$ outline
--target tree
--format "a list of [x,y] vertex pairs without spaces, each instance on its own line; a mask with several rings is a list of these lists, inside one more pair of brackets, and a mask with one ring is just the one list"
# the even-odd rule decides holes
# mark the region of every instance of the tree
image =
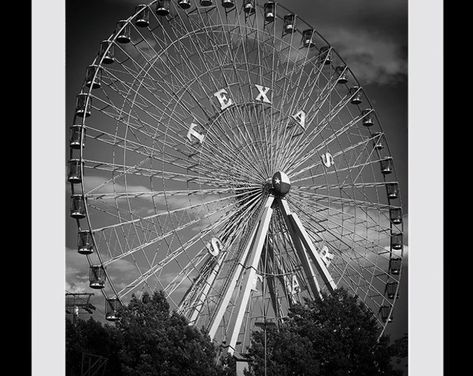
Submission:
[[91,317],[86,321],[81,319],[77,320],[75,324],[66,319],[66,375],[69,376],[81,375],[82,358],[83,354],[92,354],[97,356],[101,356],[107,359],[104,376],[120,376],[121,372],[118,354],[120,347],[118,339],[118,333],[114,327],[109,325],[103,325]]
[[151,297],[146,291],[140,299],[133,295],[129,304],[123,306],[119,312],[121,317],[116,326],[104,325],[91,318],[87,321],[77,319],[76,324],[66,321],[66,362],[67,376],[77,376],[81,374],[82,353],[89,353],[107,358],[107,365],[104,376],[195,376],[199,375],[218,376],[235,376],[235,363],[231,357],[223,356],[217,363],[217,348],[211,341],[207,333],[189,325],[186,319],[175,312],[170,312],[170,307],[162,291],[154,293]]
[[384,375],[389,376],[402,375],[401,371],[394,370],[391,363],[392,357],[399,355],[399,351],[389,345],[389,338],[383,335],[378,342],[379,327],[372,314],[364,304],[341,288],[330,294],[325,294],[313,300],[306,300],[304,305],[296,305],[291,308],[287,320],[277,328],[254,332],[252,336],[252,344],[249,350],[250,368],[248,374],[258,376],[264,374],[266,364],[266,375],[291,375],[344,376],[348,375],[361,376]]
[[217,352],[208,335],[201,330],[189,325],[184,317],[174,312],[170,312],[169,306],[162,291],[154,293],[152,297],[145,292],[140,300],[134,295],[129,304],[121,309],[121,320],[116,324],[121,337],[121,346],[120,357],[123,374],[127,376],[176,376],[219,375],[222,370],[217,364],[216,358]]

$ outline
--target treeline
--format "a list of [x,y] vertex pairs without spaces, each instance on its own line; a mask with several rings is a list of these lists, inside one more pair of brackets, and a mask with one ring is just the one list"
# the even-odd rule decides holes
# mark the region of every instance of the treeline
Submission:
[[79,376],[87,362],[83,362],[83,354],[91,354],[105,358],[106,362],[103,373],[104,376],[200,376],[204,375],[215,376],[229,376],[234,374],[234,367],[229,367],[224,360],[217,362],[217,348],[210,340],[207,334],[196,328],[188,325],[186,319],[174,312],[170,312],[170,307],[162,292],[156,292],[151,296],[145,291],[140,300],[134,295],[129,303],[120,311],[121,319],[114,325],[102,324],[92,318],[86,321],[78,319],[75,324],[67,320],[66,329],[66,376]]
[[[341,375],[367,376],[376,375],[395,376],[402,375],[402,371],[394,369],[395,360],[407,357],[407,336],[391,345],[386,335],[377,341],[379,327],[367,308],[344,290],[340,289],[334,293],[292,308],[286,321],[278,326],[269,326],[252,334],[250,348],[248,353],[249,369],[245,374],[251,376],[281,376],[298,375],[334,376]],[[89,366],[102,367],[97,375],[112,376],[230,376],[236,373],[235,358],[220,353],[204,331],[189,325],[184,317],[172,312],[162,292],[155,292],[152,296],[145,292],[140,299],[133,295],[130,303],[122,308],[120,320],[115,325],[103,324],[93,319],[66,322],[66,376],[78,376]]]

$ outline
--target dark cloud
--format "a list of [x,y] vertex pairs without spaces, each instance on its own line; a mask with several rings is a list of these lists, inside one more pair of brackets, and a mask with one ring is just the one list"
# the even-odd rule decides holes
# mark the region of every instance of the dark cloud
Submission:
[[359,0],[355,1],[347,0],[335,0],[327,1],[311,0],[281,0],[280,3],[301,17],[310,24],[329,42],[348,64],[359,80],[366,84],[392,84],[407,81],[407,0]]

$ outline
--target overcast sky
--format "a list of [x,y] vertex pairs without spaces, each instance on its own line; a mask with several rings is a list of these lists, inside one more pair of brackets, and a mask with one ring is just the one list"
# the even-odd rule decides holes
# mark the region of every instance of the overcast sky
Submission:
[[[363,86],[366,93],[376,110],[386,136],[394,161],[400,185],[403,202],[403,213],[408,214],[407,179],[407,148],[408,136],[407,107],[407,0],[280,0],[279,2],[300,16],[328,40],[347,63]],[[86,67],[94,60],[100,41],[108,38],[113,31],[117,20],[128,17],[134,9],[135,5],[144,2],[135,0],[66,0],[66,126],[72,125],[75,98],[83,81]],[[398,337],[407,332],[407,267],[401,286],[401,297],[395,310],[395,320],[389,327],[393,337]],[[72,254],[76,244],[76,227],[74,221],[66,219],[67,234],[66,245],[70,250],[69,263],[67,272],[74,276],[75,259],[83,256]],[[88,281],[74,281],[79,285]],[[66,138],[70,134],[66,130]]]

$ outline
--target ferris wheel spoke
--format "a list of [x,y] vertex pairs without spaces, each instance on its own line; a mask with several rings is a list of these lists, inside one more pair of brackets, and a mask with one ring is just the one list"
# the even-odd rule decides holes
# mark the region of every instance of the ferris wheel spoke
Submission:
[[[105,266],[111,265],[115,262],[144,249],[170,236],[174,235],[179,231],[181,231],[187,227],[202,221],[203,219],[207,219],[210,215],[205,216],[191,221],[158,237],[151,240],[147,243],[142,244],[124,253],[106,261],[102,264]],[[158,269],[153,271],[153,273],[149,273],[149,275],[159,271],[163,267],[173,260],[174,258],[187,251],[192,246],[202,239],[202,237],[211,232],[220,223],[221,219],[218,223],[206,228],[194,236],[176,250],[169,253],[165,258],[154,265],[152,269]]]
[[[333,262],[329,264],[339,272],[337,277],[339,280],[336,285],[344,278],[350,278],[350,275],[358,277],[359,279],[356,283],[356,287],[360,288],[362,284],[361,281],[364,281],[369,290],[373,290],[375,291],[377,295],[383,296],[383,292],[379,291],[374,285],[374,283],[384,286],[387,280],[392,279],[390,275],[383,269],[369,258],[361,253],[356,251],[356,248],[347,243],[346,239],[342,241],[342,237],[334,233],[329,228],[328,232],[341,243],[348,247],[354,254],[353,256],[349,256],[346,252],[342,252],[331,243],[327,243],[330,249],[332,249],[340,258],[339,262]],[[337,264],[346,265],[342,274],[341,271]],[[370,276],[370,282],[366,281],[368,273]],[[347,268],[352,271],[352,275],[347,269]]]
[[[313,143],[332,121],[343,110],[353,97],[353,95],[346,95],[336,104],[332,107],[317,125],[304,139],[304,141],[299,143],[293,151],[292,157],[287,165],[293,167],[294,161],[298,161],[307,148]],[[331,134],[329,139],[332,140],[338,138],[342,134],[349,129],[361,119],[361,116],[352,117],[352,119],[339,130]],[[304,161],[314,154],[309,151],[304,155],[303,159]],[[307,120],[308,125],[312,123],[317,114],[317,113]],[[320,148],[326,141],[323,143],[318,145]],[[302,163],[298,162],[298,166]],[[322,108],[320,105],[319,110]]]
[[220,67],[220,69],[221,69],[221,68]]
[[[198,149],[193,145],[185,142],[186,138],[185,135],[188,131],[188,126],[186,126],[186,119],[185,115],[180,115],[175,110],[178,104],[188,112],[188,110],[184,100],[175,100],[175,106],[173,110],[168,116],[168,118],[173,120],[180,128],[181,134],[173,128],[166,127],[160,117],[149,110],[155,108],[155,104],[148,99],[143,97],[138,91],[125,83],[124,84],[131,92],[135,93],[135,97],[138,96],[142,98],[148,104],[144,106],[136,102],[131,102],[132,107],[128,115],[128,117],[134,120],[136,124],[130,124],[130,122],[124,122],[124,125],[128,126],[133,125],[131,129],[138,131],[153,140],[153,142],[158,142],[173,149],[174,149],[182,154],[182,150],[176,149],[176,145],[184,144],[192,150],[197,151]],[[150,124],[140,117],[136,110],[136,109],[140,110],[144,114],[145,114],[154,122],[165,127],[165,130],[156,127]],[[172,101],[173,101],[172,96],[168,103],[163,103],[163,108],[165,109],[169,108]],[[164,137],[171,140],[167,142],[163,139],[155,137],[158,132]],[[199,122],[203,123],[202,119],[198,118]],[[156,94],[152,93],[153,97],[156,97]],[[149,130],[143,129],[143,127],[147,127]],[[161,116],[164,116],[164,112]]]
[[[315,132],[319,126],[319,122],[314,122],[319,113],[336,88],[337,84],[337,80],[331,80],[334,76],[330,76],[327,80],[327,82],[323,88],[319,92],[316,99],[312,101],[311,105],[306,112],[306,120],[307,128],[310,129],[313,123],[315,127],[314,131],[309,131],[309,135],[313,132]],[[303,139],[302,138],[292,143],[295,145],[291,148],[297,149],[301,143]],[[312,91],[305,101],[302,107],[303,109],[311,99],[310,95],[312,94]],[[343,101],[336,103],[331,111],[335,111],[339,105],[345,103]],[[345,67],[342,74],[348,69]]]
[[[369,298],[371,302],[377,306],[381,305],[377,300],[381,300],[384,302],[388,302],[384,295],[384,291],[379,290],[383,288],[388,281],[399,283],[399,280],[381,272],[376,268],[364,265],[360,263],[359,259],[355,259],[353,260],[344,260],[346,263],[332,263],[333,268],[338,270],[338,273],[340,280],[348,280],[353,284],[352,288],[358,289],[362,287],[366,288],[365,290],[361,289],[365,294],[364,301]],[[353,278],[357,278],[356,282]]]
[[[163,101],[151,88],[143,82],[147,79],[152,80],[157,85],[161,85],[165,82],[165,78],[158,77],[160,81],[150,77],[148,72],[144,77],[139,77],[139,72],[130,71],[129,75],[134,76],[134,81],[139,82],[141,85],[134,88],[135,82],[129,83],[111,71],[105,71],[110,75],[111,83],[105,82],[105,84],[111,89],[122,97],[124,101],[128,101],[132,108],[136,107],[148,116],[159,125],[166,125],[162,122],[161,118],[165,116],[169,118],[173,117],[177,120],[177,125],[181,126],[182,130],[186,130],[184,123],[186,118],[191,114],[190,105],[187,101],[178,97],[164,87],[160,86],[161,91],[168,95],[169,99],[168,102]],[[180,104],[187,113],[187,115],[174,112],[168,113],[168,109],[173,101]],[[165,134],[165,132],[145,122],[136,115],[136,120],[143,124],[145,124],[153,131],[159,131]],[[151,111],[156,109],[156,103],[160,104],[161,119]],[[170,132],[177,135],[175,129],[169,129]],[[146,93],[152,97],[150,99],[145,96]],[[117,82],[123,87],[122,89],[117,86]],[[129,99],[130,93],[134,96]],[[200,122],[203,119],[199,118]]]
[[219,194],[230,193],[234,191],[244,191],[248,190],[248,187],[230,187],[228,188],[200,189],[177,190],[157,191],[144,191],[126,190],[122,192],[111,193],[107,192],[86,194],[85,197],[90,200],[108,200],[136,198],[147,198],[149,197],[154,198],[163,197],[186,196],[190,196],[201,195],[205,196],[215,194]]
[[332,184],[319,184],[299,186],[293,185],[292,184],[291,189],[300,190],[307,190],[315,192],[318,190],[323,190],[323,189],[331,191],[331,190],[336,189],[344,190],[347,189],[370,189],[385,188],[389,184],[398,184],[398,181],[373,181],[371,182],[364,182],[352,183],[338,184],[340,183]]
[[[302,156],[300,155],[309,144],[309,142],[302,148],[297,151],[294,156],[289,163],[288,170],[292,171],[296,169],[301,165],[318,154],[322,148],[327,148],[333,141],[338,139],[342,135],[358,123],[362,118],[359,116],[353,119],[336,131],[331,134],[327,140],[325,140],[314,147],[308,152]],[[326,122],[322,121],[320,125],[321,128],[312,139],[315,139],[330,122],[330,120]]]
[[[180,312],[192,310],[192,316],[189,315],[191,324],[193,323],[197,316],[204,308],[206,298],[209,298],[210,292],[214,286],[216,279],[222,268],[222,264],[227,257],[227,254],[223,255],[218,255],[219,260],[213,264],[213,270],[209,270],[199,273],[199,279],[191,286],[179,305],[179,310]],[[223,250],[231,249],[230,248],[239,241],[239,235],[232,237],[228,243],[224,241]],[[222,230],[220,238],[226,238],[227,234],[231,233],[232,228],[241,224],[242,223],[233,223],[229,226],[226,226],[224,230]],[[210,280],[207,275],[211,273],[214,274]]]
[[[358,142],[349,146],[344,149],[332,154],[332,157],[335,159],[349,152],[355,151],[359,148],[363,148],[359,154],[359,156],[363,154],[361,153],[366,150],[368,143],[373,141],[374,137],[368,137],[370,138],[365,138]],[[293,179],[301,174],[305,173],[310,170],[318,167],[322,165],[323,161],[319,158],[316,162],[312,164],[297,170],[298,167],[295,167],[288,172]],[[318,148],[319,150],[317,151],[319,154],[322,148]],[[329,144],[325,144],[323,146],[325,147]],[[340,184],[346,184],[344,181]],[[369,156],[371,158],[371,150]],[[304,164],[302,162],[299,167]]]
[[[314,202],[323,204],[323,201],[327,201],[327,203],[334,203],[338,204],[351,206],[355,206],[363,210],[366,209],[376,209],[382,211],[388,212],[391,207],[395,207],[392,204],[376,202],[374,201],[366,201],[350,197],[346,191],[342,191],[347,197],[340,196],[313,192],[313,190],[302,187],[298,189],[299,190],[294,189],[294,194],[310,202]],[[386,216],[387,220],[389,218]]]
[[[332,266],[338,271],[339,275],[339,283],[344,282],[344,285],[351,290],[352,290],[355,295],[360,297],[364,303],[368,299],[378,308],[381,304],[373,298],[376,297],[381,298],[384,294],[384,290],[383,292],[378,289],[371,284],[366,282],[366,277],[361,274],[356,267],[348,263],[344,265],[338,266],[337,264]],[[375,309],[369,308],[373,313],[377,313]],[[383,302],[386,302],[390,304],[386,299],[382,298]],[[347,272],[348,267],[352,272]],[[370,295],[370,292],[374,293],[376,295]],[[365,298],[361,298],[362,293]]]
[[[358,257],[350,257],[346,253],[339,249],[335,249],[341,258],[347,257],[351,260],[362,259],[372,268],[382,275],[390,277],[389,273],[383,269],[376,263],[372,259],[373,257],[378,258],[382,258],[383,254],[371,252],[368,256],[368,249],[380,248],[384,251],[381,253],[386,253],[386,250],[367,238],[354,231],[356,230],[349,229],[345,226],[338,223],[329,218],[326,220],[331,223],[333,227],[324,226],[324,231],[326,231],[343,245],[347,247],[347,250],[351,251]],[[314,221],[314,217],[299,207],[304,217],[309,219],[307,226],[316,231],[313,226],[310,220]],[[351,233],[362,240],[359,241],[355,240],[355,236],[350,240],[354,245],[347,244],[350,239],[349,234]],[[365,249],[365,253],[360,252],[359,248]],[[333,232],[337,230],[337,233]],[[372,258],[369,257],[370,254]]]
[[[355,205],[356,210],[362,211],[365,215],[363,219],[360,219],[357,215],[348,213],[341,209],[337,209],[332,206],[318,202],[320,209],[319,211],[327,211],[331,212],[327,216],[316,219],[312,216],[312,220],[316,223],[327,221],[334,224],[344,230],[346,235],[351,234],[355,235],[368,243],[372,246],[375,246],[375,243],[352,230],[331,219],[336,216],[339,216],[340,220],[353,220],[355,221],[354,225],[365,223],[367,224],[367,229],[372,227],[377,229],[378,233],[381,233],[390,231],[389,218],[384,216],[383,212],[377,210],[376,214],[381,215],[388,222],[383,226],[379,219],[373,218],[369,212],[363,208]],[[299,203],[299,205],[303,205],[309,208],[313,202],[308,201],[304,198],[299,197],[297,198],[291,198]],[[307,211],[304,211],[304,215],[311,216]],[[385,251],[383,247],[379,246],[375,247]],[[324,226],[322,230],[326,230]]]
[[[194,245],[198,242],[202,240],[202,238],[209,234],[214,230],[226,222],[226,217],[225,217],[209,225],[204,229],[197,234],[192,237],[178,248],[167,255],[166,257],[151,268],[144,274],[128,285],[119,292],[119,296],[124,296],[143,283],[153,275],[158,272],[169,263],[177,257],[183,253],[188,251],[189,248]],[[172,231],[174,232],[178,230]]]
[[140,155],[144,158],[158,162],[162,162],[165,166],[174,167],[181,169],[190,171],[190,169],[196,164],[191,161],[182,157],[174,155],[168,152],[156,149],[156,148],[147,145],[142,142],[133,141],[95,128],[89,125],[86,130],[92,130],[94,134],[87,133],[86,137],[94,141],[96,141],[119,148],[126,151]]
[[[248,56],[244,47],[243,41],[241,41],[238,48],[242,47],[241,49],[244,59],[244,63],[247,68],[245,73],[248,75],[248,83],[252,82],[249,73],[249,67]],[[237,55],[238,50],[233,52],[230,48],[230,58],[235,76],[239,77],[238,73],[238,69],[236,64],[238,53]],[[241,98],[245,97],[242,87],[244,81],[240,80],[240,85],[238,85],[240,93]],[[224,34],[226,38],[227,43],[231,44],[228,38],[229,36],[231,40],[232,36],[230,30]],[[239,16],[237,17],[238,21],[238,29],[241,33],[242,27]],[[274,78],[272,78],[271,81],[273,89],[274,91]],[[245,123],[245,130],[248,135],[249,133]],[[273,58],[274,56],[274,40],[273,42]],[[263,116],[263,125],[264,127],[265,116]],[[273,62],[273,68],[274,66],[274,60]]]
[[[178,61],[175,61],[170,66],[167,60],[172,61],[176,58],[169,53],[169,46],[161,45],[159,41],[153,33],[150,33],[157,45],[162,47],[162,53],[156,55],[156,56],[153,60],[153,64],[149,63],[155,73],[165,82],[169,82],[169,77],[175,79],[178,83],[179,87],[189,94],[189,96],[192,100],[195,106],[197,106],[208,119],[209,115],[204,107],[202,107],[201,102],[198,98],[198,93],[192,91],[192,88],[185,85],[187,78],[182,74],[183,70],[181,69],[173,69],[180,65]],[[140,69],[140,64],[135,61],[134,59],[125,49],[118,45],[121,51]],[[167,71],[160,73],[156,68],[156,61],[160,61],[165,67]],[[177,95],[171,84],[171,90],[167,93],[171,95]],[[186,108],[190,116],[195,116],[195,112],[191,111],[190,108]],[[141,50],[138,47],[136,50],[140,55],[146,59],[143,55]],[[182,62],[186,63],[186,59],[181,58]],[[184,99],[181,96],[180,101],[184,103]],[[176,48],[176,43],[172,43],[171,45]],[[179,51],[184,54],[185,54],[185,51]],[[146,43],[151,44],[145,39]],[[163,35],[166,35],[165,30]]]
[[[176,274],[170,283],[166,285],[163,291],[166,296],[172,296],[176,289],[180,287],[185,280],[187,280],[192,284],[196,282],[190,278],[190,277],[194,271],[198,269],[199,265],[203,263],[203,267],[204,269],[209,260],[207,250],[203,247],[193,258],[189,260],[186,266],[182,267],[180,271]],[[200,274],[203,272],[199,272],[199,276]]]
[[[325,77],[323,73],[324,63],[315,65],[307,75],[307,78],[302,89],[295,90],[291,103],[284,112],[287,117],[286,125],[283,129],[282,142],[280,145],[284,147],[282,154],[286,158],[288,151],[293,148],[288,146],[291,145],[294,134],[294,130],[298,127],[296,125],[290,129],[292,130],[288,132],[288,123],[292,120],[291,115],[294,115],[298,109],[305,108],[311,97],[315,89],[319,89],[319,82],[321,75]],[[325,89],[330,85],[330,77],[325,85],[322,89],[308,111],[306,111],[306,116],[311,113],[316,106],[322,106],[325,101],[323,96]],[[316,55],[307,61],[307,65],[312,60],[319,60],[320,55]],[[309,91],[306,95],[304,92],[309,82],[311,83]],[[330,91],[325,95],[325,99],[329,97],[329,95],[334,87],[334,83],[330,88]],[[300,83],[304,69],[302,68],[299,76],[298,81]],[[315,79],[310,80],[310,76],[315,71]],[[284,105],[284,103],[281,103],[281,112]],[[296,95],[298,91],[300,95]],[[296,87],[299,88],[299,84]],[[309,125],[311,122],[307,122]]]
[[383,159],[376,159],[363,163],[359,163],[351,166],[343,167],[345,168],[334,169],[330,171],[327,171],[305,177],[302,177],[293,181],[290,182],[293,183],[298,183],[311,179],[313,180],[322,176],[329,176],[335,174],[339,174],[343,172],[350,172],[356,169],[360,168],[364,168],[367,166],[377,164],[379,165],[380,163]]
[[[181,276],[185,274],[187,278],[190,273],[197,267],[200,262],[196,263],[194,260],[199,258],[204,251],[207,252],[207,248],[201,250],[201,252],[192,259],[188,261],[190,262],[182,270],[165,289],[164,292],[170,295],[182,283],[185,278]],[[219,233],[218,239],[222,239],[224,241],[235,227],[242,226],[242,220],[232,221],[230,216],[230,218],[225,224],[222,229]],[[255,204],[248,206],[240,217],[245,218],[247,213],[251,212]],[[237,234],[231,239],[229,244],[225,244],[224,247],[227,248],[231,247],[234,242],[238,239],[238,234],[234,233]],[[180,307],[187,304],[186,301],[190,296],[190,291],[188,291],[179,306]],[[196,289],[193,282],[190,288],[191,290]],[[243,219],[243,221],[245,224],[248,219]],[[200,272],[199,275],[203,275]]]
[[[338,198],[342,200],[341,202],[342,206],[353,206],[357,209],[360,209],[364,214],[365,212],[366,217],[371,219],[373,223],[380,223],[381,220],[384,220],[388,224],[391,220],[389,212],[392,208],[397,208],[398,206],[390,204],[385,204],[371,200],[369,198],[364,191],[358,191],[367,201],[351,198],[346,190],[340,190],[348,197],[344,198],[340,196],[336,196],[326,195],[321,194],[321,196],[325,197],[328,201],[327,205],[331,202],[337,202]],[[368,211],[370,209],[375,209],[380,218],[373,218]],[[320,200],[316,200],[322,205],[325,205]],[[303,188],[302,191],[306,191],[308,190]],[[372,186],[372,185],[368,183],[368,186]],[[397,225],[392,226],[397,228]],[[319,194],[315,193],[316,195],[320,195]]]
[[[224,202],[225,201],[237,199],[240,197],[244,197],[248,196],[251,197],[259,195],[259,191],[255,189],[255,192],[250,194],[246,192],[236,194],[231,196],[221,197],[220,198],[206,201],[202,201],[198,203],[189,205],[184,205],[175,209],[169,209],[163,212],[159,212],[155,214],[126,221],[102,227],[93,231],[97,232],[109,229],[116,227],[124,226],[143,221],[147,221],[151,220],[155,218],[169,216],[176,213],[185,212],[195,209],[199,209],[203,206],[206,206]],[[228,208],[236,204],[232,202],[224,207]]]
[[[249,72],[254,73],[254,70],[258,70],[260,79],[259,78],[259,83],[262,84],[261,77],[261,66],[259,56],[259,45],[258,34],[256,29],[252,29],[247,25],[243,26],[239,20],[238,24],[238,28],[241,34],[246,36],[239,42],[237,51],[233,54],[232,55],[232,62],[236,62],[237,52],[241,50],[241,55],[243,55],[243,63],[246,68],[243,69],[244,73],[244,77],[246,74],[246,81],[241,80],[240,82],[246,82],[249,83],[253,82]],[[254,39],[254,43],[257,47],[252,50],[249,46],[249,36],[254,33],[257,39]],[[268,139],[261,132],[261,127],[256,127],[258,134],[258,139]],[[258,58],[258,62],[251,62],[249,58],[253,53],[254,51]],[[242,88],[243,83],[241,83],[239,86],[241,97],[244,98],[244,94]],[[263,118],[263,129],[266,129],[266,123],[264,115]],[[246,126],[245,127],[245,132],[250,133]],[[234,70],[236,67],[234,64]],[[257,110],[253,107],[255,111]]]
[[158,179],[158,178],[162,178],[180,182],[202,184],[217,187],[226,187],[231,186],[234,181],[231,177],[220,179],[216,177],[208,177],[201,175],[192,175],[181,173],[165,171],[142,167],[138,164],[134,166],[102,161],[84,160],[84,168],[97,171],[104,171],[113,173],[140,176]]
[[[198,94],[192,91],[192,87],[184,85],[182,84],[188,79],[182,76],[178,77],[176,75],[177,70],[170,66],[161,55],[158,55],[156,60],[160,60],[166,68],[166,72],[160,72],[156,67],[156,62],[148,62],[152,71],[158,76],[158,79],[151,77],[147,71],[144,77],[148,77],[153,85],[158,87],[162,93],[172,98],[184,109],[188,117],[198,118],[199,122],[204,123],[204,120],[192,110],[194,107],[198,107],[204,113],[205,118],[209,118],[209,115],[201,105],[201,101],[197,98]],[[168,82],[171,77],[177,80],[179,84],[178,88],[183,88],[183,92],[180,94],[176,91],[173,84]],[[123,65],[124,69],[130,72],[133,77],[139,77],[139,72],[135,71],[130,66]],[[133,57],[129,53],[119,46],[121,50],[135,65],[139,67],[139,63],[135,61]],[[142,85],[153,96],[153,100],[159,97],[146,85]],[[192,103],[189,102],[184,98],[183,93],[187,93],[192,101]],[[134,93],[143,99],[147,99],[138,93]],[[137,52],[143,56],[139,48]],[[168,107],[164,106],[165,110]],[[120,82],[124,83],[121,79]]]
[[[169,150],[173,150],[177,152],[181,155],[186,155],[183,150],[176,147],[182,145],[191,150],[191,152],[198,152],[197,148],[191,144],[188,144],[183,141],[183,137],[177,138],[163,131],[153,127],[143,120],[140,120],[138,114],[135,115],[135,110],[129,112],[128,117],[136,122],[125,121],[125,117],[121,114],[122,109],[116,107],[113,103],[105,101],[101,98],[95,96],[92,98],[97,99],[106,106],[102,108],[93,105],[93,108],[98,110],[103,114],[123,124],[128,129],[132,131],[139,144],[140,142],[136,132],[142,134],[147,140],[151,140],[155,143],[161,144]],[[170,139],[170,142],[164,139],[155,137],[157,132],[158,132]],[[146,111],[142,111],[149,115],[155,121],[159,122],[156,116]],[[115,110],[115,114],[104,110],[108,107],[110,107]],[[112,140],[119,138],[114,134]],[[151,132],[146,130],[144,127],[150,128]],[[179,157],[171,155],[176,158],[180,158]],[[130,142],[128,139],[126,142]]]
[[[232,205],[228,205],[217,209],[205,215],[178,226],[174,226],[170,231],[160,234],[154,238],[147,241],[132,249],[128,246],[129,251],[125,251],[121,247],[121,253],[102,263],[104,266],[111,264],[120,260],[139,251],[141,251],[161,241],[162,240],[167,241],[166,239],[191,226],[196,225],[200,222],[204,221],[218,213],[230,209]],[[246,209],[252,210],[252,202],[256,200],[254,198],[241,206],[245,210],[242,215],[243,216],[249,211]],[[105,230],[116,232],[117,230],[117,226],[110,227],[93,230],[94,234],[102,232],[105,233]],[[233,216],[231,213],[221,217],[228,220]],[[123,223],[120,223],[120,228],[124,231]],[[127,224],[136,225],[136,221]],[[233,220],[237,223],[241,223],[241,221]],[[155,228],[156,224],[151,223]]]
[[[345,236],[351,236],[355,237],[368,248],[379,249],[381,253],[386,253],[385,249],[373,240],[365,237],[358,232],[356,232],[356,228],[348,228],[346,224],[342,224],[342,219],[352,219],[356,221],[353,225],[361,226],[364,222],[369,223],[368,215],[363,219],[359,219],[357,216],[349,214],[341,210],[326,207],[325,209],[331,211],[330,215],[320,216],[308,212],[309,209],[304,209],[304,207],[309,208],[304,200],[292,198],[291,202],[294,202],[297,208],[302,211],[303,215],[307,218],[312,221],[314,226],[316,225],[321,228],[318,229],[314,227],[315,233],[322,233],[330,227],[322,225],[325,222],[332,225],[331,229],[339,229],[340,233]],[[389,226],[383,227],[378,223],[374,222],[373,227],[379,228],[378,233],[389,232]],[[336,221],[332,218],[339,215],[340,221]]]

